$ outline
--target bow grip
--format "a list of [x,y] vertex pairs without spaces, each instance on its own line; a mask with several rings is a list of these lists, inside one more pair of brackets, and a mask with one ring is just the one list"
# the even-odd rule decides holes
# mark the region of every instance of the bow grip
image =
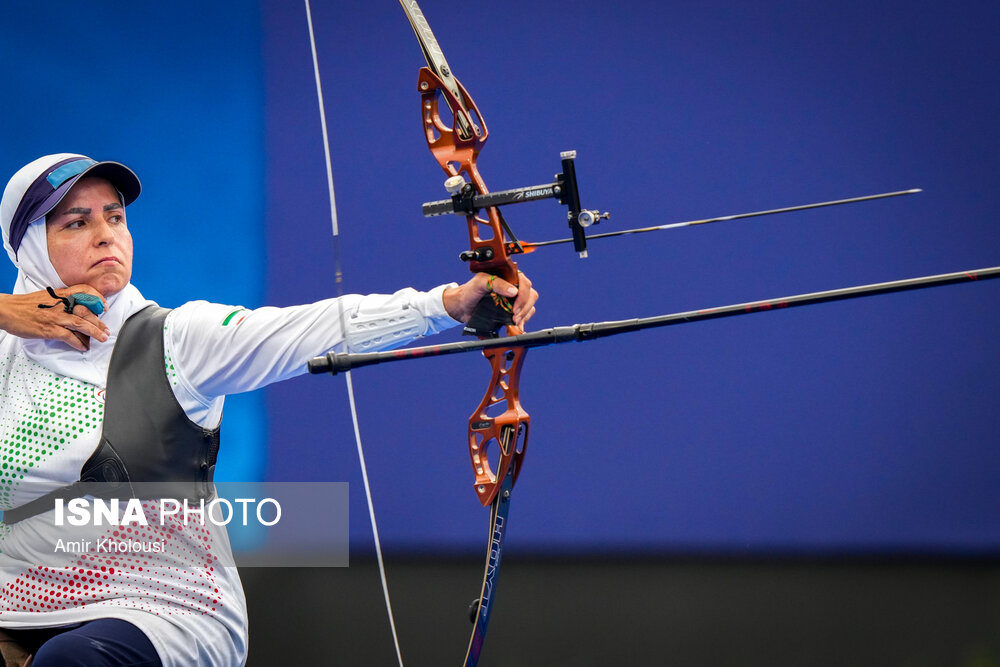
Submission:
[[476,336],[483,338],[493,338],[498,337],[498,332],[501,326],[513,324],[512,312],[513,308],[511,299],[492,292],[480,298],[470,318],[463,329],[463,335]]

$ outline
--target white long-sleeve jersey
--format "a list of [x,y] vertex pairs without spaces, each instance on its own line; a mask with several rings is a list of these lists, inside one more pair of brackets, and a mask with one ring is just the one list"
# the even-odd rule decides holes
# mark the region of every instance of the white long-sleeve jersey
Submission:
[[[246,662],[248,639],[246,604],[236,567],[190,567],[191,556],[204,538],[169,523],[164,527],[152,523],[145,538],[165,541],[165,552],[144,554],[141,559],[82,553],[69,566],[40,565],[59,537],[45,514],[12,525],[0,524],[0,627],[23,628],[55,627],[102,618],[118,618],[133,623],[148,635],[165,666],[240,665]],[[248,309],[199,301],[186,303],[169,313],[164,326],[165,369],[175,397],[191,420],[209,429],[219,425],[225,395],[252,390],[305,372],[308,359],[332,349],[369,351],[392,348],[458,324],[443,309],[443,286],[426,293],[407,288],[391,295],[347,296],[298,307]],[[104,387],[60,375],[31,361],[22,351],[20,339],[0,331],[0,509],[10,509],[77,480],[82,467],[97,446],[102,432]],[[91,346],[113,345],[114,339]],[[227,442],[224,451],[239,444]]]

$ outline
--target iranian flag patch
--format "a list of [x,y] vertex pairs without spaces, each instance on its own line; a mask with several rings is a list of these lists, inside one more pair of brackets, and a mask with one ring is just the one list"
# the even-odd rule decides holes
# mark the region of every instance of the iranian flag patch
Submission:
[[232,311],[226,316],[222,322],[222,326],[238,326],[245,318],[246,314],[245,309],[239,308]]

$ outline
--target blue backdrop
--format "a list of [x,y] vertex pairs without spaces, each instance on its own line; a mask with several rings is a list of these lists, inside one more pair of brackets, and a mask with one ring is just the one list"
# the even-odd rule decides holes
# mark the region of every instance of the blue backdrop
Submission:
[[[596,242],[585,261],[564,246],[539,251],[520,262],[543,295],[531,327],[658,314],[1000,263],[997,190],[1000,96],[997,86],[999,6],[988,3],[897,2],[820,4],[712,2],[531,3],[525,2],[427,3],[424,10],[455,72],[474,96],[492,133],[479,167],[493,190],[544,182],[559,170],[558,151],[575,148],[584,205],[613,212],[602,228],[619,229],[916,187],[915,197]],[[699,324],[528,353],[521,398],[533,416],[531,442],[512,508],[511,550],[529,551],[922,552],[999,553],[995,482],[1000,474],[997,284],[983,283]],[[302,303],[335,294],[324,161],[304,10],[301,4],[266,0],[257,8],[242,2],[145,7],[128,3],[9,8],[1,25],[4,138],[0,160],[7,173],[45,152],[71,150],[124,161],[138,170],[146,190],[129,215],[137,246],[136,285],[166,306],[200,298],[252,306]],[[420,217],[419,203],[443,197],[442,174],[423,145],[416,80],[423,56],[397,2],[315,3],[313,10],[330,127],[346,290],[371,293],[463,280],[464,222]],[[475,500],[464,425],[487,383],[486,362],[471,355],[361,370],[355,374],[361,425],[385,547],[391,550],[481,550],[488,513]],[[343,379],[304,376],[227,406],[226,476],[351,482],[352,540],[361,551],[371,542]],[[511,209],[507,220],[528,241],[565,236],[564,212],[553,202]]]
[[[148,297],[169,308],[193,299],[239,304],[260,304],[264,288],[263,187],[263,86],[261,79],[259,12],[251,2],[187,3],[172,6],[127,2],[79,3],[60,1],[49,3],[23,3],[4,8],[0,24],[0,86],[4,89],[0,165],[4,181],[24,164],[47,153],[74,152],[127,164],[139,173],[144,192],[127,213],[135,247],[133,282]],[[256,478],[265,470],[265,424],[263,395],[245,395],[226,402],[227,455],[220,463],[219,477],[235,480]],[[3,261],[1,285],[12,286],[16,275],[13,266]]]

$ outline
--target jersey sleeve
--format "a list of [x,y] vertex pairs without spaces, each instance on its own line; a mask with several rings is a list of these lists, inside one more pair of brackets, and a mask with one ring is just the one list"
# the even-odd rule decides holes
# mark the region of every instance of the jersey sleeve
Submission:
[[425,293],[407,288],[390,295],[348,295],[311,304],[284,308],[264,307],[253,310],[201,301],[189,302],[175,309],[168,318],[164,333],[167,369],[172,383],[181,385],[205,405],[225,395],[253,390],[268,384],[305,373],[307,360],[331,350],[356,352],[385,350],[404,345],[417,338],[439,332],[458,324],[444,309],[442,296],[447,284]]

